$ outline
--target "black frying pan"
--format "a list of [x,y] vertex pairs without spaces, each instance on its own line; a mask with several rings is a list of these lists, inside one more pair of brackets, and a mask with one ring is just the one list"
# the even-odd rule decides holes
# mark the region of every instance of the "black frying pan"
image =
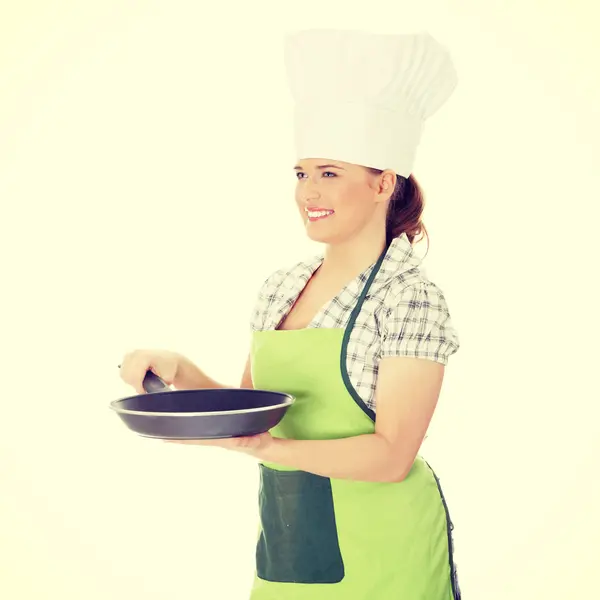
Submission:
[[110,406],[119,416],[129,429],[145,437],[165,439],[212,439],[256,435],[266,432],[278,424],[296,399],[291,395],[277,392],[251,389],[230,388],[187,390],[173,390],[160,378],[151,371],[147,371],[143,383],[143,388],[148,393],[128,397],[113,401]]

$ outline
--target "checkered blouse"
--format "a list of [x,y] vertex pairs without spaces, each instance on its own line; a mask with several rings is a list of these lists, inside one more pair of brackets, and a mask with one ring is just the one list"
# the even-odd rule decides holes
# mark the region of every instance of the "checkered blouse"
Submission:
[[[374,279],[350,336],[346,359],[349,378],[359,396],[371,411],[375,411],[375,395],[379,359],[384,357],[403,356],[427,359],[446,365],[449,357],[459,349],[458,335],[452,324],[450,315],[443,292],[419,270],[421,259],[415,254],[407,236],[403,234],[392,242]],[[319,255],[305,262],[298,263],[288,269],[280,269],[267,278],[260,290],[251,321],[253,331],[276,329],[283,318],[291,308],[312,275],[322,262],[323,256]],[[375,265],[373,264],[359,275],[321,309],[308,327],[333,328],[345,328],[366,282]]]

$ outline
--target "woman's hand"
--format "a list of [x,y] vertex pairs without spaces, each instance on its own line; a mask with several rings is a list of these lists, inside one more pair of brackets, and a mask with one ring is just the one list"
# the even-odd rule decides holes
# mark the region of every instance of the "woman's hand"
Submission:
[[165,350],[154,350],[140,349],[129,353],[123,358],[120,371],[122,380],[136,389],[137,394],[145,394],[142,384],[146,371],[150,370],[163,379],[168,385],[172,385],[178,390],[203,389],[213,389],[226,387],[208,376],[186,357],[178,353]]
[[146,393],[142,385],[143,380],[148,370],[152,371],[169,385],[174,384],[180,368],[183,357],[176,353],[164,350],[136,350],[127,354],[121,361],[120,376],[123,381],[134,388],[138,394],[144,394]]
[[163,440],[167,443],[173,443],[177,444],[205,446],[220,447],[225,449],[232,450],[252,455],[263,451],[272,445],[274,438],[267,432],[260,435],[208,440]]

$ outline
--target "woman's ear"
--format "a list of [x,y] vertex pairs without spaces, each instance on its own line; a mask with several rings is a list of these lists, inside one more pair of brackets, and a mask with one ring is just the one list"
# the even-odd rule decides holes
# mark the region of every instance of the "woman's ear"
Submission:
[[394,191],[396,183],[396,175],[394,171],[389,170],[385,170],[382,174],[378,176],[377,189],[377,202],[385,202],[390,198]]

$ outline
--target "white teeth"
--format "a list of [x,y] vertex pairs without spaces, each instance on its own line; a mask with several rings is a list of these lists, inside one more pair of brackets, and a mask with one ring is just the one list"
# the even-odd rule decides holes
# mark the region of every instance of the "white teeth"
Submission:
[[311,211],[307,210],[306,212],[310,218],[317,218],[329,215],[333,213],[333,211]]

